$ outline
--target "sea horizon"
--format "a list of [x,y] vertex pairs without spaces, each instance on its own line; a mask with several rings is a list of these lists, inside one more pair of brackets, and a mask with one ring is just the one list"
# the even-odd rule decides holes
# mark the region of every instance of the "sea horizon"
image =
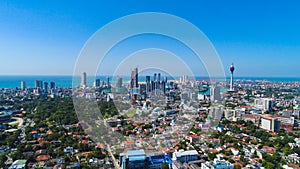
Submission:
[[[20,87],[21,81],[25,81],[26,85],[26,87],[30,88],[34,87],[35,80],[41,80],[44,82],[55,82],[56,86],[59,87],[64,88],[68,88],[72,87],[73,79],[74,77],[74,84],[79,85],[80,83],[80,76],[65,75],[0,75],[0,88],[13,88]],[[300,82],[300,77],[258,77],[236,76],[238,77],[234,77],[234,81],[239,80],[239,81],[244,80],[258,81],[281,82]],[[111,84],[115,84],[116,80],[115,79],[117,77],[122,77],[123,79],[123,83],[125,84],[129,82],[130,78],[130,76],[115,76],[114,78],[110,75],[100,75],[101,76],[96,76],[96,78],[93,76],[87,76],[87,84],[88,86],[92,86],[95,80],[96,79],[100,79],[102,81],[106,81],[107,76],[110,78],[110,82]],[[207,80],[210,78],[207,76],[195,76],[196,81],[197,80]],[[143,75],[144,76],[139,76],[139,82],[144,82],[145,80],[145,76]],[[166,77],[169,79],[179,79],[180,75],[176,77]],[[227,81],[231,78],[230,77],[226,77],[226,81]],[[151,79],[153,79],[153,76],[151,76]],[[162,80],[163,78],[165,76],[162,76]]]

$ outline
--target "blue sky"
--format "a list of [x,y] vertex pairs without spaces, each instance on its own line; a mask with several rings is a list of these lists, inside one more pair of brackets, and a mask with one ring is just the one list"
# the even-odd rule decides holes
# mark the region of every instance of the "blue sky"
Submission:
[[123,16],[140,12],[162,12],[172,14],[185,19],[192,23],[205,33],[216,49],[225,68],[225,72],[228,73],[228,68],[233,61],[236,67],[236,76],[279,76],[300,77],[300,68],[299,64],[300,60],[300,2],[296,0],[282,1],[260,1],[256,0],[246,1],[231,0],[225,1],[220,0],[204,1],[184,1],[174,0],[170,1],[154,0],[133,0],[127,1],[123,0],[117,1],[113,0],[101,1],[67,1],[59,0],[29,1],[1,0],[0,5],[0,57],[1,61],[0,70],[0,75],[72,75],[78,54],[85,43],[99,28],[112,21]]

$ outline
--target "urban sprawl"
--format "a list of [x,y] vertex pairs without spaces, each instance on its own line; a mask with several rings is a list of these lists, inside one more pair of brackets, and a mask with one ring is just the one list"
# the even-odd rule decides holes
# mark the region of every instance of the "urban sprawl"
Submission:
[[[87,86],[87,74],[83,72],[81,78],[81,84],[76,87],[68,88],[57,87],[54,82],[35,81],[35,87],[31,88],[26,87],[26,81],[21,81],[20,87],[8,89],[0,89],[0,168],[82,168],[153,169],[236,169],[240,168],[267,169],[281,168],[288,169],[300,169],[300,134],[299,130],[300,104],[300,82],[272,82],[264,80],[240,80],[234,79],[234,68],[232,64],[229,69],[231,76],[229,81],[221,81],[210,79],[197,80],[186,75],[174,80],[158,72],[146,76],[145,81],[139,81],[139,75],[138,68],[133,68],[128,83],[123,83],[123,77],[113,77],[115,83],[111,85],[112,78],[96,79],[93,86]],[[94,103],[99,111],[92,108]]]

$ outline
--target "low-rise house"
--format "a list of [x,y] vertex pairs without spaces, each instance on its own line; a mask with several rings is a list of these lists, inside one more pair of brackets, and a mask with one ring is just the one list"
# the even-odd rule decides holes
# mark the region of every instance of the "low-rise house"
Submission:
[[67,146],[69,147],[64,148],[64,154],[69,155],[73,155],[74,154],[74,150],[73,147]]
[[214,161],[206,161],[205,163],[201,163],[201,169],[234,169],[234,165],[227,161],[223,159],[223,156],[217,155],[217,158],[214,159]]
[[51,158],[50,155],[40,155],[36,157],[36,161],[40,162],[41,161],[47,161]]
[[299,164],[300,163],[300,159],[299,155],[295,153],[295,154],[288,155],[287,160],[292,163]]
[[11,169],[25,169],[26,167],[27,160],[17,160],[8,168]]

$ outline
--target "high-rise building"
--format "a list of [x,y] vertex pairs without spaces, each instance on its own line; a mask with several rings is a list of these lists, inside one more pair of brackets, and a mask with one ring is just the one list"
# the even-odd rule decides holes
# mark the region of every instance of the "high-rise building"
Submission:
[[47,93],[48,93],[48,82],[44,82],[44,92]]
[[35,83],[35,88],[37,89],[38,88],[42,89],[43,87],[43,81],[39,80],[36,80]]
[[162,81],[160,85],[162,86],[160,88],[164,95],[166,92],[166,81]]
[[38,88],[39,87],[39,83],[38,80],[35,80],[35,88]]
[[86,75],[87,76],[86,72],[83,72],[82,74],[81,81],[81,85],[82,87],[86,87],[86,77],[87,79]]
[[151,91],[154,91],[155,89],[155,83],[152,79],[151,81]]
[[261,126],[259,126],[263,129],[274,132],[278,132],[280,128],[280,124],[278,120],[275,118],[271,116],[261,116]]
[[188,82],[188,76],[186,75],[184,75],[180,77],[180,83],[184,83]]
[[154,89],[153,90],[156,94],[157,90],[161,89],[160,88],[160,76],[161,76],[159,72],[158,74],[154,73]]
[[130,95],[134,97],[131,97],[136,100],[138,95],[140,94],[140,91],[138,83],[138,69],[137,67],[133,69],[131,73],[130,88]]
[[26,82],[25,81],[21,81],[21,90],[25,90],[26,86]]
[[110,80],[108,75],[106,78],[106,84],[108,88],[110,85]]
[[118,76],[116,86],[117,88],[121,88],[123,84],[122,85],[123,81],[122,83],[122,79],[123,78],[119,77]]
[[160,82],[161,74],[159,72],[158,75],[157,81]]
[[55,82],[50,82],[50,89],[55,89]]
[[232,65],[230,67],[230,73],[231,71],[230,80],[230,91],[234,91],[233,84],[233,75],[235,68],[232,62]]
[[211,88],[210,92],[211,100],[212,101],[221,101],[220,87],[216,85],[212,85]]
[[146,76],[146,82],[150,82],[150,76]]
[[134,68],[131,73],[131,77],[130,86],[131,90],[133,88],[138,88],[138,68]]
[[272,112],[272,109],[275,104],[275,103],[274,99],[270,98],[258,98],[254,99],[254,107],[255,107],[263,111],[267,111]]
[[100,79],[96,79],[95,82],[95,87],[100,87],[100,81],[101,83]]
[[151,85],[150,76],[146,76],[146,93],[152,92],[151,91]]
[[165,76],[164,79],[165,83],[167,83],[167,76]]

